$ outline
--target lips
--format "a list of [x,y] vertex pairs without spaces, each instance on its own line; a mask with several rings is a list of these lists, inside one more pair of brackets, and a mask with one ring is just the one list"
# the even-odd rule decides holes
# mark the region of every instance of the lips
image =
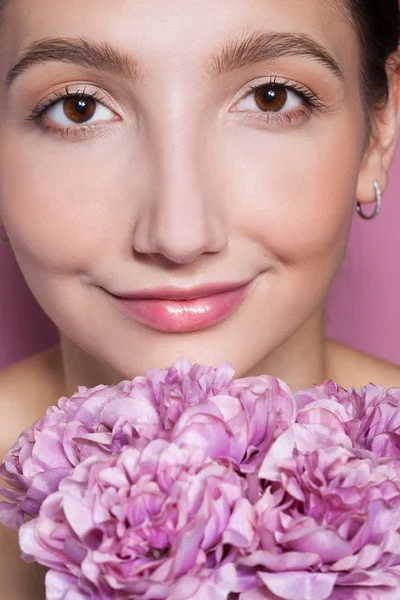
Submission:
[[160,288],[147,290],[137,291],[130,293],[114,294],[119,298],[127,300],[150,299],[173,300],[186,300],[209,297],[218,294],[232,291],[238,288],[243,287],[249,283],[249,281],[245,282],[226,284],[209,284],[185,289],[181,288],[171,287]]
[[116,297],[114,295],[114,300],[121,311],[127,316],[157,331],[173,333],[199,331],[217,325],[230,317],[240,306],[244,301],[251,282],[233,288],[226,285],[219,285],[205,286],[188,290],[180,290],[169,288],[136,293],[130,297],[129,294]]

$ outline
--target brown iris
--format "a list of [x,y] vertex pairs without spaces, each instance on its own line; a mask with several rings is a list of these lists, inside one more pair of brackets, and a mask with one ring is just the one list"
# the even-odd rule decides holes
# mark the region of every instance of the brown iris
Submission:
[[276,112],[280,111],[284,107],[286,103],[288,98],[288,94],[287,90],[284,86],[274,85],[270,85],[266,86],[262,86],[255,91],[255,98],[258,105],[260,109],[267,111]]
[[63,107],[64,113],[69,119],[75,123],[79,124],[84,123],[90,120],[94,115],[96,110],[97,104],[95,100],[91,98],[82,96],[73,96],[68,98],[63,101]]

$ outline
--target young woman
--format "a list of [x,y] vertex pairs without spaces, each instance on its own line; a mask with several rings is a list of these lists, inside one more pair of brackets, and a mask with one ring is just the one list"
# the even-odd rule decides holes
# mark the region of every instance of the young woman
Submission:
[[[294,391],[332,378],[345,387],[359,387],[370,381],[388,386],[400,384],[400,368],[323,338],[323,304],[344,258],[353,214],[377,216],[398,134],[400,98],[397,53],[399,30],[399,0],[170,0],[34,0],[2,0],[0,22],[0,214],[7,236],[29,287],[60,332],[60,346],[8,369],[0,375],[1,457],[20,432],[43,414],[60,396],[73,394],[78,385],[113,384],[146,372],[146,368],[170,366],[178,356],[215,365],[227,360],[235,365],[237,377],[267,373],[285,380]],[[14,533],[1,529],[1,597],[7,600],[43,598],[42,572],[21,563]]]

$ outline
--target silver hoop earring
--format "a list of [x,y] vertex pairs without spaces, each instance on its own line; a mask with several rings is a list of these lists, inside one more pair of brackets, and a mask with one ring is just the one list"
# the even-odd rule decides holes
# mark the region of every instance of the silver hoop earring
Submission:
[[370,220],[374,219],[378,216],[381,209],[382,201],[382,192],[378,181],[376,179],[373,183],[375,192],[376,200],[376,206],[374,211],[370,216],[363,214],[362,207],[360,202],[357,203],[357,212],[360,216],[362,218],[366,220]]

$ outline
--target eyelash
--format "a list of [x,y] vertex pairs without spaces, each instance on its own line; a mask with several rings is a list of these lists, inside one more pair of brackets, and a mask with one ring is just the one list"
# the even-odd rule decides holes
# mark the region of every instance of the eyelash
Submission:
[[320,97],[309,89],[289,80],[281,80],[277,77],[272,77],[264,83],[249,84],[247,93],[238,101],[245,99],[251,94],[262,88],[275,86],[279,87],[283,87],[287,90],[293,92],[304,101],[305,106],[295,111],[287,112],[281,112],[265,111],[255,112],[250,116],[253,120],[258,121],[286,126],[292,124],[294,120],[303,118],[308,119],[315,113],[319,112],[325,108],[325,105]]
[[[277,86],[282,87],[297,94],[305,102],[306,110],[303,107],[297,111],[286,112],[260,111],[261,112],[254,111],[250,118],[266,123],[275,123],[285,125],[290,125],[294,119],[302,118],[310,118],[311,114],[319,111],[325,107],[320,98],[312,91],[296,83],[287,80],[279,81],[277,77],[272,77],[263,83],[249,84],[246,94],[239,99],[238,102],[245,99],[250,95],[262,88],[272,86]],[[86,137],[91,130],[101,128],[100,124],[83,124],[79,126],[73,126],[69,128],[59,126],[56,124],[48,124],[44,122],[43,116],[45,112],[60,102],[70,97],[85,98],[96,101],[108,108],[104,98],[98,90],[92,92],[85,89],[71,91],[67,86],[64,90],[54,92],[52,96],[46,99],[33,109],[27,119],[28,121],[32,122],[46,132],[50,131],[65,137],[81,136]],[[240,113],[245,111],[235,111]]]
[[305,100],[307,104],[315,108],[322,108],[323,104],[321,100],[315,93],[299,84],[292,82],[289,80],[279,81],[277,77],[273,77],[266,82],[261,84],[249,84],[249,88],[253,91],[258,90],[259,88],[271,86],[277,86],[284,87],[290,90],[295,92]]
[[59,126],[55,124],[44,123],[43,115],[52,107],[70,97],[77,98],[82,98],[94,100],[108,108],[105,98],[99,90],[93,91],[87,91],[86,89],[69,91],[71,90],[67,87],[63,90],[54,92],[53,95],[43,101],[33,109],[27,119],[28,121],[33,123],[45,132],[50,132],[55,133],[64,137],[86,137],[91,130],[98,129],[102,126],[100,125],[83,124],[79,126],[72,126],[69,128]]

